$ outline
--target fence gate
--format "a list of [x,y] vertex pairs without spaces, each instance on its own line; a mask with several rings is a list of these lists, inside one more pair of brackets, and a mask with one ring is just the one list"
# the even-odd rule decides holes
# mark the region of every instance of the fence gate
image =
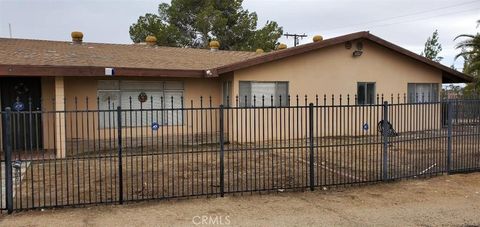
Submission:
[[480,100],[457,100],[451,102],[451,121],[450,125],[451,137],[450,136],[451,144],[451,170],[455,172],[463,172],[478,171],[480,168]]

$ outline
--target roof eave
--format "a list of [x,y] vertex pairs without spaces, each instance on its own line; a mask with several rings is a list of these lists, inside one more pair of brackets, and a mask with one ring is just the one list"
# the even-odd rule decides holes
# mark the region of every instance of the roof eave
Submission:
[[451,73],[444,71],[442,73],[442,83],[470,83],[474,82],[474,78],[465,74],[458,72]]
[[[41,65],[0,65],[0,76],[73,76],[105,76],[105,67],[93,66],[63,66]],[[114,67],[115,71],[114,76],[131,76],[154,77],[176,77],[197,78],[201,78],[205,77],[205,71],[201,70],[190,70],[168,69],[135,68],[121,67]]]

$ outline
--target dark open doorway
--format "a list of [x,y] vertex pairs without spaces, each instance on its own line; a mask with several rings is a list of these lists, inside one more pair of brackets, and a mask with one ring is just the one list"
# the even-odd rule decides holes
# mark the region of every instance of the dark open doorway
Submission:
[[[10,77],[6,78],[0,78],[0,99],[2,111],[4,111],[7,107],[11,107],[12,111],[12,126],[13,148],[16,151],[34,150],[42,148],[42,119],[40,109],[41,111],[41,78],[21,77]],[[5,129],[2,128],[2,136],[5,137]],[[2,125],[5,125],[4,119],[2,116]]]

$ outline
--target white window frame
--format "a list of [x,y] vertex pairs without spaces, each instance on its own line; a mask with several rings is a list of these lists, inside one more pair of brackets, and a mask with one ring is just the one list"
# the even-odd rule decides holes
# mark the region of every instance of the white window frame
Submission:
[[[290,86],[289,81],[239,81],[239,103],[240,107],[250,107],[255,106],[259,107],[263,105],[255,105],[254,100],[254,95],[255,97],[255,101],[259,102],[263,98],[260,96],[255,96],[252,92],[252,84],[257,83],[263,83],[274,84],[275,90],[274,92],[275,94],[273,98],[273,104],[267,105],[264,106],[288,106],[289,84]],[[281,97],[281,104],[280,101],[280,97],[279,92],[277,89],[279,88],[279,84],[285,84],[286,86],[286,95]],[[249,88],[248,95],[242,94],[241,86],[242,82],[244,84],[248,84]],[[268,102],[271,102],[271,97],[263,97],[266,101],[268,98]],[[245,96],[247,97],[246,99],[245,101]]]
[[[165,106],[169,106],[166,102],[172,99],[165,94],[174,92],[181,93],[182,98],[184,94],[184,83],[181,81],[153,81],[131,80],[97,80],[97,97],[99,97],[102,92],[118,92],[118,101],[123,110],[140,110],[140,108],[131,108],[130,103],[126,104],[122,102],[122,93],[131,92],[147,92],[145,93],[152,92],[162,93],[161,98],[163,100],[160,107],[153,107],[154,110],[162,109],[159,113],[159,119],[157,119],[159,125],[177,125],[177,116],[173,112],[181,112],[180,120],[178,120],[178,125],[183,125],[184,123],[183,111],[173,111]],[[108,109],[103,108],[104,105],[99,101],[98,105],[99,113],[98,119],[99,128],[112,128],[116,127],[116,108],[118,104],[111,103]],[[123,121],[127,124],[121,127],[150,127],[151,121],[149,114],[153,114],[157,112],[148,113],[147,111],[152,108],[150,97],[148,98],[145,105],[149,107],[141,108],[146,111],[141,115],[145,114],[145,123],[139,126],[137,121],[135,126],[129,125],[129,120]],[[160,85],[161,87],[157,89],[153,88],[141,89],[122,88],[122,82],[126,84],[129,82],[132,83],[138,83],[139,85],[156,83]],[[110,88],[105,89],[99,87],[99,83],[106,82],[111,83],[118,83]],[[167,83],[179,83],[179,88],[170,89]],[[179,107],[173,107],[174,109],[183,108],[184,103],[181,99]],[[136,97],[131,96],[132,102],[139,102]],[[107,119],[115,119],[111,122],[105,122],[106,117],[110,117]],[[169,116],[174,116],[174,120],[170,122]],[[128,116],[129,112],[125,112]],[[177,100],[173,101],[177,103]]]
[[[420,103],[431,102],[435,102],[439,101],[440,91],[440,83],[408,83],[407,86],[407,92],[408,102],[411,103]],[[419,85],[427,85],[429,86],[429,90],[428,94],[424,94],[424,93],[420,94],[416,92],[417,88],[415,87]],[[414,92],[411,91],[412,87],[416,91]]]

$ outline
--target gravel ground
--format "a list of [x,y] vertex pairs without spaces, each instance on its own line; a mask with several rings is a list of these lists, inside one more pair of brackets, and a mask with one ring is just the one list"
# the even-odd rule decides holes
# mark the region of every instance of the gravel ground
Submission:
[[312,192],[292,192],[263,195],[239,196],[229,195],[224,198],[205,198],[182,200],[156,201],[110,206],[92,206],[84,208],[74,208],[51,210],[37,210],[16,213],[12,215],[4,215],[1,219],[0,225],[5,226],[210,226],[226,225],[237,226],[355,226],[363,225],[375,226],[480,226],[480,173],[472,173],[437,177],[428,179],[407,180],[384,184],[377,184],[358,187],[334,188]]

